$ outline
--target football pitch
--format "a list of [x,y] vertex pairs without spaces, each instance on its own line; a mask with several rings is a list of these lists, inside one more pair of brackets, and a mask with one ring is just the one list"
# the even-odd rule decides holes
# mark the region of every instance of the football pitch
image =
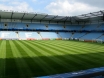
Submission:
[[104,66],[104,44],[92,43],[81,42],[73,41],[55,41],[57,40],[49,41],[15,41],[17,40],[13,41],[5,40],[4,41],[0,41],[0,78],[28,78],[40,76],[57,74],[62,73],[64,73],[76,71],[88,69],[97,67],[101,67]]

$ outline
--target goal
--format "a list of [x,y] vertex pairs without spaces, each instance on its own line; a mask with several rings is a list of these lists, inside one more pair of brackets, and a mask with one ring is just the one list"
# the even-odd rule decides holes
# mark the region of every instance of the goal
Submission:
[[103,41],[102,39],[93,39],[92,42],[96,41],[97,43],[101,43],[102,45]]

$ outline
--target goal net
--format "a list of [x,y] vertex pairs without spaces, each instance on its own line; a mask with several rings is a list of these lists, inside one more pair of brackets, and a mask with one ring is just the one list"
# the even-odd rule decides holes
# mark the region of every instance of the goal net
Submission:
[[102,39],[93,39],[92,42],[96,41],[97,43],[101,43],[102,45],[103,41]]

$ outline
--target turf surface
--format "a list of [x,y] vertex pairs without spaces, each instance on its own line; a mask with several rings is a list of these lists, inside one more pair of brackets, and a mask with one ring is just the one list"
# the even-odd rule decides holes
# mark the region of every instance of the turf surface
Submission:
[[28,78],[40,76],[56,74],[60,73],[64,73],[69,72],[83,70],[91,68],[100,67],[104,66],[104,45],[102,44],[89,43],[72,41],[0,41],[0,78]]

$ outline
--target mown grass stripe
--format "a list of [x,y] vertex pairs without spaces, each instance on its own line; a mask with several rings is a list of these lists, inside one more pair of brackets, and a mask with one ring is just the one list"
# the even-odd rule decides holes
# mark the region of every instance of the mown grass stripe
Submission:
[[[42,64],[42,63],[39,64],[39,63],[36,62],[36,59],[40,57],[29,57],[28,54],[25,52],[24,49],[20,47],[20,46],[17,41],[14,42],[15,43],[22,56],[23,56],[23,57],[29,66],[31,68],[32,72],[35,77],[35,75],[39,75],[40,73],[43,74],[43,72],[46,72],[44,69],[42,70],[41,66],[39,65]],[[53,69],[50,69],[52,71]],[[34,51],[36,52],[35,50]],[[45,66],[43,65],[45,67],[46,65]],[[29,47],[28,48],[29,48]],[[30,48],[31,49],[31,48]],[[47,65],[48,65],[48,64]],[[47,66],[48,67],[48,66]],[[48,68],[49,69],[49,68]],[[55,71],[54,72],[55,72]]]
[[[52,41],[51,43],[55,45],[60,45],[71,48],[70,47],[73,47],[76,48],[77,47],[77,48],[82,48],[83,47],[83,50],[84,48],[91,48],[91,47],[94,48],[95,47],[96,50],[96,47],[100,47],[99,45],[95,45],[95,44],[88,44],[88,43],[83,43],[83,45],[80,44],[80,42],[78,44],[75,43],[75,44],[72,44],[72,42],[69,41],[67,41],[67,44],[64,42],[62,43],[62,41],[59,41],[59,43],[57,42],[56,43]],[[47,41],[43,43],[47,43]],[[39,42],[40,44],[41,42]],[[87,45],[89,45],[88,47]],[[69,45],[71,45],[69,46]],[[95,47],[95,46],[97,46]],[[79,45],[80,45],[80,46]],[[91,46],[92,45],[92,46]],[[86,47],[85,47],[86,46]]]
[[26,62],[22,56],[17,48],[13,42],[15,41],[9,41],[10,43],[11,48],[15,61],[17,65],[20,77],[32,77],[32,75],[31,71]]
[[[1,76],[5,77],[9,77],[12,78],[16,76],[14,71],[13,70],[14,68],[19,76],[16,77],[20,77],[21,76],[20,72],[21,71],[19,66],[18,65],[20,61],[20,59],[18,63],[16,63],[16,58],[20,58],[24,59],[24,60],[28,67],[27,68],[26,66],[27,70],[31,71],[30,73],[34,76],[49,75],[53,74],[62,73],[68,72],[81,70],[91,68],[104,66],[103,60],[104,56],[104,51],[103,44],[87,43],[83,42],[71,41],[8,41],[0,41],[0,59],[0,63],[2,63],[3,61],[1,61],[3,57],[3,59],[5,63],[2,64],[2,65],[0,64],[0,69],[0,70],[4,70],[4,73],[1,72],[0,74],[0,78]],[[12,69],[10,70],[14,73],[14,75],[9,72],[9,74],[7,69]],[[1,67],[4,64],[5,64],[5,70]],[[14,64],[13,68],[10,67],[11,63]],[[49,68],[44,68],[45,66],[49,66]],[[70,68],[72,65],[72,68],[67,69],[70,65]],[[67,63],[64,65],[62,65],[62,63]],[[34,70],[34,69],[36,69],[35,73]],[[42,69],[42,65],[44,66]],[[52,69],[52,71],[48,71]],[[41,73],[44,72],[45,70],[45,73]],[[1,52],[2,49],[3,52]],[[15,54],[15,55],[13,54],[14,52]],[[62,61],[59,61],[60,59]],[[43,70],[42,71],[42,72],[39,71]],[[35,74],[32,73],[34,72]],[[58,58],[59,60],[57,60]],[[2,56],[3,55],[5,56]],[[42,60],[39,60],[40,59]],[[65,62],[62,62],[63,61]],[[65,67],[66,66],[68,67]]]
[[4,41],[0,41],[0,78],[3,78],[5,75],[5,64],[6,52],[6,42]]
[[[48,64],[40,58],[38,57],[38,55],[35,54],[30,48],[27,47],[28,46],[23,43],[21,41],[20,42],[18,42],[19,45],[24,46],[21,48],[24,49],[24,51],[34,60],[34,62],[36,62],[40,67],[42,71],[46,72],[47,74],[50,74],[49,71],[51,70],[51,71],[54,71],[55,72],[54,69],[49,66],[48,66]],[[41,71],[40,73],[42,73]],[[32,45],[29,45],[32,46]],[[30,55],[30,54],[32,54]],[[31,56],[31,55],[33,55]],[[33,56],[35,56],[33,57]],[[27,50],[26,50],[27,49]],[[41,63],[41,64],[40,63]],[[43,70],[42,69],[43,69]]]
[[[77,50],[77,53],[79,50],[80,52],[84,52],[87,51],[87,53],[95,53],[95,51],[94,52],[90,52],[90,50],[92,51],[92,49],[89,49],[89,48],[88,49],[87,48],[86,49],[80,48],[80,49],[75,48],[75,51]],[[104,54],[102,55],[102,54],[100,55],[99,53],[98,55],[94,55],[94,56],[92,55],[89,56],[92,57],[96,59],[96,58],[100,58],[101,59],[101,57],[98,56],[101,56],[104,57]],[[54,44],[52,44],[54,46]],[[76,52],[74,52],[75,54]],[[92,48],[92,47],[89,47]],[[57,46],[57,47],[59,47]],[[72,47],[73,48],[73,46]],[[101,49],[101,47],[100,48]],[[64,48],[64,47],[63,47]],[[103,48],[103,47],[102,47]],[[60,48],[61,49],[61,48]],[[96,49],[96,48],[95,49]],[[72,51],[73,52],[73,51]],[[101,52],[102,52],[102,51]],[[103,58],[102,59],[103,59]],[[99,60],[98,60],[99,61]]]
[[[79,64],[79,65],[84,65],[85,67],[88,67],[89,65],[92,66],[90,63],[86,63],[84,60],[87,60],[83,58],[84,60],[81,60],[79,58],[83,59],[81,57],[71,57],[71,55],[69,55],[69,57],[63,57],[64,59],[67,59],[68,61],[71,60],[76,63],[76,65]],[[49,46],[51,46],[50,49],[51,49],[52,47],[55,47],[55,46],[47,45],[48,44],[40,43],[40,45],[45,46],[47,45],[48,48],[49,48]],[[90,57],[87,57],[87,59]],[[53,48],[55,50],[55,48]],[[60,50],[61,48],[59,48]],[[56,49],[57,51],[58,49]],[[61,50],[59,52],[61,52]],[[87,65],[85,66],[85,64]],[[78,63],[78,62],[80,62]],[[57,48],[57,47],[56,48]],[[67,51],[68,52],[68,51]],[[88,60],[89,61],[89,60]],[[91,61],[92,62],[92,61]]]
[[[49,58],[51,60],[57,63],[60,65],[64,68],[66,69],[70,69],[73,68],[70,66],[71,68],[69,68],[69,64],[63,61],[64,61],[54,56],[55,57]],[[49,56],[46,57],[51,57],[52,54],[53,54],[53,51],[50,51],[50,50],[46,51],[47,50],[47,48],[45,48],[45,47],[43,48],[44,47],[38,44],[35,47],[40,47],[37,50],[42,49],[42,52],[40,52],[44,54],[44,57],[46,54],[49,54]],[[29,43],[26,43],[27,44],[29,45]],[[25,43],[25,42],[24,42]],[[55,53],[54,54],[55,54]],[[63,65],[64,64],[64,65]]]
[[[81,45],[79,46],[75,46],[80,44],[73,44],[73,47],[70,42],[66,44],[67,43],[58,44],[58,42],[54,43],[48,43],[49,44],[53,44],[55,47],[55,45],[59,46],[57,45],[64,47],[72,48],[72,47],[76,49],[80,48],[78,49],[82,48],[80,49],[85,48]],[[48,41],[44,42],[42,43],[47,43],[47,42]],[[42,42],[37,42],[40,43]],[[84,45],[87,43],[83,44]],[[60,43],[60,42],[59,41],[59,43]],[[91,48],[91,47],[90,46],[90,48]]]
[[[82,53],[84,52],[87,51],[87,55],[88,53],[95,53],[95,52],[89,52],[93,50],[89,50],[89,48],[88,49],[86,48],[86,49],[83,49],[83,47],[81,48],[79,50],[76,48],[75,47],[73,48],[73,46],[72,47],[73,49],[75,48],[75,51],[77,51],[79,55],[79,52],[82,52]],[[93,55],[89,55],[89,59],[90,57],[93,57],[93,58],[98,58],[98,57],[100,58],[99,56],[102,56],[102,55],[94,55],[94,56]],[[86,43],[84,43],[85,45]],[[52,44],[54,46],[54,44]],[[89,47],[92,48],[92,47]],[[74,52],[74,53],[76,53]],[[58,47],[58,46],[57,46]],[[68,47],[68,46],[67,46]],[[62,48],[62,47],[61,48]],[[63,47],[64,48],[64,47]],[[72,51],[73,52],[73,51]],[[81,53],[80,53],[81,54]],[[97,60],[97,59],[96,60]],[[98,60],[99,61],[99,60]]]
[[[79,54],[79,52],[82,52],[82,53],[84,52],[87,51],[88,53],[90,52],[91,53],[89,50],[87,50],[87,48],[85,50],[82,50],[83,48],[77,49],[76,47],[74,51],[73,50],[71,50],[73,53],[78,53]],[[64,46],[58,45],[56,47],[60,47],[60,49],[62,50],[61,48],[69,49],[67,47],[63,47]],[[51,44],[51,45],[55,46],[54,44]],[[97,56],[99,56],[98,54]],[[69,51],[71,48],[70,48]],[[61,47],[60,46],[61,46]],[[73,48],[73,47],[72,47]],[[93,52],[92,53],[93,53]],[[95,52],[94,52],[95,53]],[[102,56],[102,55],[101,55]],[[92,57],[92,56],[91,56]],[[95,58],[96,58],[96,57]]]
[[[83,59],[83,62],[85,59],[87,63],[92,66],[94,66],[94,64],[97,64],[98,66],[98,63],[96,63],[92,60],[88,59],[91,58],[93,58],[91,57],[93,56],[89,57],[90,55],[86,57],[85,56],[83,57],[84,56],[80,57],[79,56],[75,59],[80,59],[78,60]],[[102,64],[103,63],[99,62],[100,61],[96,59],[96,61],[97,61]],[[41,43],[39,44],[44,44],[45,43]],[[43,45],[43,46],[44,46],[45,45]],[[49,45],[48,44],[48,46],[49,46]],[[58,45],[58,47],[59,47],[59,46]],[[73,51],[72,50],[72,52],[73,52]],[[75,54],[75,51],[74,52]],[[79,53],[79,52],[78,51],[78,53]],[[94,59],[94,56],[93,57]],[[88,63],[88,62],[89,62],[90,63]],[[92,62],[92,65],[91,64]]]
[[[55,62],[64,67],[63,68],[66,68],[71,70],[71,65],[70,68],[68,66],[70,65],[62,60],[61,60],[56,57],[53,57],[49,59],[54,61]],[[36,50],[43,49],[41,51],[43,51],[43,52],[40,52],[44,54],[44,53],[50,55],[46,57],[51,57],[52,55],[51,54],[53,54],[51,51],[48,50],[48,51],[46,51],[47,49],[42,47],[44,47],[38,44],[36,44],[36,46],[33,45],[34,47],[40,47]],[[29,45],[32,43],[24,42],[24,41],[20,41],[25,43]],[[52,59],[52,58],[54,58]],[[63,64],[65,64],[63,65]],[[31,45],[32,46],[32,45]],[[35,48],[36,49],[36,48]],[[53,59],[54,59],[54,60]]]
[[[52,68],[54,63],[58,63],[58,64],[56,64],[56,67],[58,65],[58,67],[56,69],[59,69],[58,72],[60,69],[66,70],[67,69],[67,70],[70,69],[71,71],[72,67],[70,66],[70,68],[69,68],[69,65],[66,65],[66,63],[63,62],[62,60],[61,62],[59,60],[58,61],[56,60],[57,56],[47,56],[48,57],[47,60],[45,59],[45,61],[48,61],[48,63],[51,61],[52,62],[51,64],[52,64]],[[37,47],[40,47],[36,45],[36,46],[33,46],[32,44],[31,46],[33,46],[36,49],[35,47],[37,46]],[[30,45],[28,46],[30,49],[31,47],[29,47]],[[44,53],[44,52],[41,52],[41,53]],[[25,45],[27,45],[26,43]],[[53,61],[55,62],[53,63]],[[73,69],[75,69],[75,67]],[[41,58],[44,59],[44,58]],[[41,49],[43,49],[41,48]],[[53,59],[55,59],[53,60]],[[26,42],[27,43],[27,42]],[[38,49],[39,50],[39,49]],[[49,61],[48,61],[49,60]],[[53,63],[53,64],[52,64]],[[59,64],[59,65],[58,64]],[[60,65],[61,64],[61,65]]]
[[[67,59],[67,63],[69,60],[73,62],[77,65],[77,64],[82,65],[82,63],[85,67],[87,66],[88,67],[87,63],[88,65],[88,63],[85,62],[78,59],[78,57],[76,58],[72,57],[69,55],[69,57],[64,57],[65,54],[69,54],[72,52],[69,53],[69,50],[64,50],[66,49],[59,48],[55,46],[50,45],[42,43],[39,44],[43,46],[46,48],[48,47],[48,50],[53,50],[53,52],[54,52],[58,55],[60,55],[60,53],[63,54],[63,58],[59,58],[62,59]],[[31,44],[35,44],[34,43],[30,41]],[[86,63],[86,66],[85,65]]]
[[19,77],[19,74],[17,66],[14,58],[15,58],[13,55],[11,47],[13,46],[11,46],[9,41],[6,41],[6,58],[5,71],[5,77],[9,78],[18,77]]

